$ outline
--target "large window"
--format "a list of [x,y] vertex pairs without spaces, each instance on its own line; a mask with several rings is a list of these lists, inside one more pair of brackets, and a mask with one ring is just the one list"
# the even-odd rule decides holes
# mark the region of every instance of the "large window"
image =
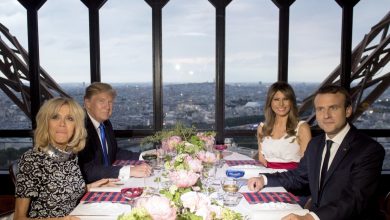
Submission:
[[[8,30],[11,36],[14,36],[23,47],[27,50],[27,31],[26,14],[26,10],[17,1],[7,0],[5,1],[1,1],[0,6],[0,21]],[[0,88],[0,129],[31,129],[31,121],[29,117],[17,106],[13,100],[9,98],[7,94]],[[16,49],[13,44],[9,41],[5,35],[0,32],[0,39],[12,50]],[[19,101],[23,102],[21,94],[17,92],[11,87],[7,87],[16,97]],[[13,60],[7,60],[7,56],[0,56],[0,63],[2,64]],[[7,79],[9,78],[0,70],[0,78]],[[20,56],[18,56],[22,61],[27,66],[27,61],[23,60]],[[15,70],[12,67],[8,70],[13,71]],[[27,82],[22,80],[22,83],[30,84]]]
[[215,9],[209,2],[201,0],[186,1],[176,0],[171,0],[163,9],[162,15],[163,43],[163,110],[164,118],[163,122],[165,128],[171,127],[177,122],[181,122],[188,126],[193,125],[200,129],[213,129],[215,122],[215,24]]
[[[57,0],[55,1],[47,1],[38,12],[39,42],[39,47],[40,65],[55,81],[65,88],[67,93],[74,93],[73,89],[77,89],[90,81],[89,54],[88,10],[82,2],[78,0]],[[79,101],[79,97],[74,97]],[[76,84],[70,84],[68,83],[78,83]]]
[[[157,60],[162,62],[163,108],[163,129],[169,128],[179,121],[188,126],[193,125],[200,129],[215,129],[216,120],[215,115],[216,39],[215,8],[209,1],[199,0],[171,0],[162,8],[162,60]],[[225,128],[239,146],[257,149],[255,136],[244,136],[236,130],[246,130],[245,135],[254,133],[258,123],[263,120],[263,107],[269,85],[277,80],[278,73],[279,9],[272,1],[244,0],[234,0],[226,7],[225,82]],[[100,49],[101,81],[111,83],[118,93],[112,118],[115,130],[153,129],[154,104],[153,95],[153,64],[152,19],[152,8],[144,1],[132,1],[110,0],[105,3],[99,11],[100,19]],[[288,80],[295,90],[299,104],[310,94],[316,90],[318,86],[340,63],[342,8],[334,1],[306,1],[294,1],[290,8],[289,47],[289,71]],[[89,23],[88,8],[79,0],[46,1],[38,12],[40,65],[65,92],[82,104],[84,91],[91,81],[90,73]],[[361,41],[365,33],[385,15],[390,7],[389,0],[361,0],[354,9],[353,36],[352,49]],[[26,11],[17,0],[2,0],[0,4],[0,22],[9,28],[10,32],[18,38],[23,47],[27,49],[27,32]],[[356,126],[363,129],[389,129],[389,106],[390,92],[388,88],[355,122]],[[31,130],[31,121],[4,92],[0,90],[0,130]],[[9,138],[5,137],[0,140],[0,155],[12,159],[14,154],[31,147],[32,138]],[[125,137],[119,141],[121,146],[135,146],[139,144],[139,139],[129,139]],[[390,66],[386,65],[375,78],[383,76],[389,72]],[[377,138],[389,150],[388,138]],[[249,150],[247,154],[254,154],[256,150]],[[0,77],[4,78],[5,74],[0,71]],[[361,96],[365,98],[370,90]],[[23,81],[28,87],[29,81]],[[388,167],[386,160],[384,167]]]
[[151,7],[143,1],[127,1],[113,0],[106,2],[100,11],[100,22],[101,62],[101,75],[102,82],[111,83],[117,92],[117,97],[114,104],[113,114],[111,120],[115,129],[123,130],[136,129],[151,129],[153,126],[153,107],[152,78],[153,74],[152,69],[152,24]]
[[278,8],[270,1],[242,0],[244,1],[232,1],[228,6],[226,10],[226,66],[225,70],[226,74],[225,97],[225,129],[256,129],[257,125],[263,118],[263,107],[266,96],[267,87],[270,82],[274,82],[277,78],[278,46]]

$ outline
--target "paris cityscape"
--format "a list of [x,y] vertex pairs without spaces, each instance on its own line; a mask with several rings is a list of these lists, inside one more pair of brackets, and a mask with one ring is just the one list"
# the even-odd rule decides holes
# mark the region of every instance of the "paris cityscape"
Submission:
[[[179,121],[187,126],[194,126],[199,129],[210,130],[215,130],[215,83],[185,83],[181,84],[166,84],[163,88],[163,128],[169,128]],[[118,91],[111,120],[115,130],[148,129],[153,129],[153,100],[152,85],[148,83],[113,83],[113,87]],[[225,85],[225,129],[255,130],[259,122],[263,120],[262,113],[267,91],[270,83],[233,83]],[[390,124],[390,92],[388,89],[369,109],[356,120],[354,124],[357,128],[368,129],[388,129]],[[31,129],[31,121],[7,95],[0,91],[0,129]],[[0,151],[20,150],[30,148],[32,142],[31,138],[1,138],[0,143]],[[306,97],[313,93],[318,87],[318,83],[291,83],[297,97],[298,107]],[[61,85],[65,92],[75,99],[82,105],[84,92],[87,85],[83,83],[68,83]],[[376,138],[386,149],[386,157],[383,168],[390,169],[390,138]],[[4,157],[5,164],[0,164],[0,168],[6,167],[6,161],[11,158],[4,153],[0,153]],[[129,140],[119,141],[120,145],[129,146]],[[250,148],[257,148],[254,137],[253,144],[249,145]]]

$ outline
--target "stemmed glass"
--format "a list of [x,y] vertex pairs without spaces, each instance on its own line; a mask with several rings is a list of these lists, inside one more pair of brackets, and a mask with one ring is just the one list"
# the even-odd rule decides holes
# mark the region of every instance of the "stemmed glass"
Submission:
[[216,166],[213,165],[215,164],[206,164],[203,169],[201,176],[202,187],[203,186],[206,190],[208,196],[210,193],[210,184],[213,182],[216,175]]
[[221,144],[217,145],[214,145],[214,149],[216,152],[217,157],[218,159],[217,166],[221,168],[223,165],[225,161],[224,162],[223,155],[223,151],[224,151],[229,147],[225,144]]

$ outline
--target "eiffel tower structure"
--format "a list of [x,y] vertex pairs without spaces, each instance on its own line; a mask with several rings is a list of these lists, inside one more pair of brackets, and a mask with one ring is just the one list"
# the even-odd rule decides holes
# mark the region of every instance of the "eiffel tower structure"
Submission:
[[[0,23],[0,71],[2,75],[0,73],[0,88],[31,120],[31,111],[30,86],[29,88],[30,78],[28,67],[28,54],[15,37],[11,35],[9,31],[4,25]],[[40,69],[40,87],[42,100],[46,100],[58,95],[66,97],[70,97],[69,96],[41,66]]]
[[[390,50],[389,46],[390,40],[389,28],[390,22],[390,11],[379,23],[372,27],[371,31],[367,33],[361,42],[352,50],[351,94],[354,106],[354,112],[351,120],[355,121],[363,112],[367,110],[376,99],[382,95],[385,90],[389,87],[390,81],[390,72],[381,72],[390,60]],[[15,37],[10,34],[8,29],[0,23],[0,70],[3,75],[0,75],[0,88],[31,120],[30,98],[28,62],[28,54]],[[42,92],[42,101],[56,96],[70,97],[41,66],[40,68],[40,88]],[[304,115],[309,124],[313,124],[315,119],[315,114],[313,110],[313,103],[314,93],[304,99],[299,111],[300,115]],[[332,84],[340,84],[341,65],[338,65],[320,85],[321,86]]]
[[[350,119],[352,122],[357,120],[362,113],[366,111],[383,93],[389,87],[390,81],[390,72],[384,72],[381,70],[386,70],[385,66],[389,63],[390,57],[390,36],[389,32],[390,18],[390,12],[385,15],[380,22],[372,27],[369,33],[367,33],[359,44],[352,50],[351,89],[350,91],[353,103],[354,112]],[[306,119],[312,125],[316,117],[313,108],[314,93],[303,100],[303,102],[299,109],[299,115],[312,111],[311,112]],[[340,84],[341,65],[338,65],[320,85],[320,87],[331,84]]]

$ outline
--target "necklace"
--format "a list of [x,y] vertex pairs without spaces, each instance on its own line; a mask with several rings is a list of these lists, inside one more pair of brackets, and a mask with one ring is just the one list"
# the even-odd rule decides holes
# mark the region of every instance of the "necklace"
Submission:
[[49,144],[45,151],[49,156],[50,157],[55,161],[60,162],[64,162],[74,158],[75,155],[71,152],[64,151],[55,147],[50,144]]

